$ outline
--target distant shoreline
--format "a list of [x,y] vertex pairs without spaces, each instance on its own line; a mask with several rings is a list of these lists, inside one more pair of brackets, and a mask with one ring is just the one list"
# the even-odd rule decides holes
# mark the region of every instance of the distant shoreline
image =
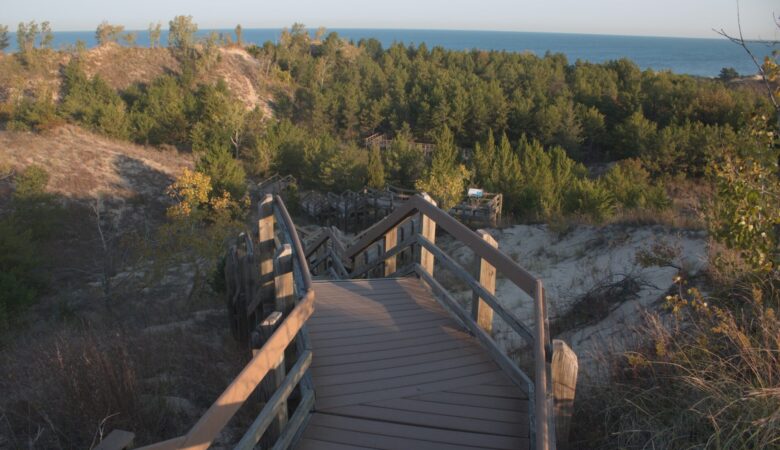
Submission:
[[[357,42],[362,39],[376,38],[385,48],[397,41],[406,45],[419,45],[423,43],[429,48],[442,47],[448,50],[470,51],[475,50],[519,52],[531,52],[541,57],[548,52],[565,54],[571,65],[579,60],[595,63],[627,58],[635,62],[640,68],[658,71],[670,70],[675,73],[706,77],[717,77],[723,67],[733,67],[740,75],[751,76],[756,73],[756,68],[743,49],[725,39],[688,37],[642,36],[540,32],[471,30],[372,28],[332,28],[325,31],[338,33],[342,38]],[[90,49],[96,45],[94,31],[54,31],[53,48],[58,49],[74,45],[81,39]],[[284,28],[245,28],[243,34],[245,43],[261,45],[266,41],[277,42]],[[761,60],[772,52],[771,41],[750,41],[751,48]],[[127,30],[128,33],[137,33],[136,46],[144,47],[150,45],[147,30]],[[201,29],[197,34],[200,38],[214,32],[233,36],[233,29]],[[10,31],[11,51],[15,50],[15,33]],[[161,43],[167,43],[167,30],[162,30]],[[315,29],[311,28],[309,32],[314,33]]]

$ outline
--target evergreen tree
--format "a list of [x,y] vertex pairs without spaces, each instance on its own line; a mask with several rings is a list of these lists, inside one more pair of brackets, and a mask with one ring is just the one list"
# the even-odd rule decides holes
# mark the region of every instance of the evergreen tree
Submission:
[[148,30],[150,43],[150,48],[155,48],[160,46],[161,30],[161,25],[159,22],[156,24],[150,23]]
[[0,25],[0,53],[4,52],[9,46],[8,26],[6,25]]
[[195,34],[198,30],[198,26],[193,21],[191,16],[180,15],[173,18],[169,23],[168,46],[177,51],[180,56],[189,56],[195,45]]
[[372,188],[381,189],[385,187],[385,172],[380,149],[375,146],[370,151],[368,159],[367,174],[367,185]]
[[236,36],[236,44],[241,47],[243,46],[243,31],[242,26],[240,24],[236,25],[236,26],[234,31]]
[[436,200],[440,208],[447,210],[460,202],[464,195],[465,184],[469,176],[468,169],[458,161],[458,152],[452,132],[445,127],[437,134],[435,142],[436,146],[430,165],[422,179],[417,182],[417,189],[426,192]]
[[214,187],[217,191],[228,192],[234,198],[241,198],[246,191],[246,175],[244,170],[240,163],[233,157],[228,149],[224,147],[217,147],[207,150],[197,165],[197,170],[209,176],[213,183]]
[[496,170],[496,152],[494,136],[490,129],[486,143],[476,143],[473,158],[473,168],[475,175],[476,182],[482,187],[489,190],[496,189],[498,177]]
[[40,39],[39,44],[39,48],[44,49],[50,49],[54,38],[50,22],[46,21],[41,23]]

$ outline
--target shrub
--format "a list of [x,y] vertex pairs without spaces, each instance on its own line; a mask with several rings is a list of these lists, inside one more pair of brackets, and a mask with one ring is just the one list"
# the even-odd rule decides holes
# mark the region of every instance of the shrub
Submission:
[[49,174],[43,167],[36,165],[30,165],[17,177],[15,191],[14,195],[17,200],[22,199],[29,199],[39,197],[44,194],[47,185],[49,180]]
[[614,214],[615,206],[615,199],[611,192],[601,184],[586,178],[573,180],[563,195],[563,212],[566,214],[575,214],[587,217],[596,222],[602,222],[608,219]]
[[651,185],[650,174],[643,167],[640,161],[635,159],[621,161],[612,167],[599,181],[607,190],[613,194],[618,204],[625,209],[651,209],[660,210],[669,206],[670,202],[663,188]]
[[99,133],[116,138],[124,139],[129,137],[129,122],[126,111],[126,105],[119,95],[98,76],[89,79],[82,69],[78,59],[73,59],[64,70],[63,97],[59,110],[61,115]]
[[44,131],[52,128],[60,124],[60,120],[57,116],[56,111],[56,106],[50,93],[46,90],[41,90],[30,96],[25,96],[14,105],[11,120],[8,125],[9,129],[21,131],[33,130],[36,131]]
[[214,188],[220,192],[229,192],[233,198],[241,198],[246,191],[246,175],[244,170],[240,163],[231,155],[230,151],[225,148],[216,148],[207,151],[198,164],[198,170],[209,176],[213,183]]
[[2,219],[0,223],[0,333],[8,328],[12,317],[34,301],[41,287],[40,281],[34,273],[39,264],[31,230],[21,228],[9,219]]

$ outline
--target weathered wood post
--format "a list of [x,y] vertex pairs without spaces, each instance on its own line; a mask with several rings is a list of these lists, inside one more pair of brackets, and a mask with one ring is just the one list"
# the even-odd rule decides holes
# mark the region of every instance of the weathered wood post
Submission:
[[[384,253],[388,252],[392,250],[397,246],[398,242],[398,227],[394,227],[384,235]],[[388,277],[394,273],[395,273],[397,269],[396,256],[391,256],[385,260],[384,267],[384,277]]]
[[[472,316],[479,326],[489,334],[492,334],[493,311],[487,303],[475,293],[473,296],[472,309]],[[479,269],[479,282],[485,290],[492,294],[495,294],[496,278],[496,268],[484,259],[480,258]],[[498,248],[498,242],[486,231],[481,229],[476,232],[484,240],[495,248]]]
[[274,239],[274,229],[275,223],[273,207],[274,200],[272,195],[266,194],[258,206],[260,215],[258,223],[258,239],[257,258],[259,262],[259,284],[260,294],[258,297],[263,304],[263,311],[264,315],[270,314],[275,308],[273,296],[274,276],[274,263],[273,263],[275,244]]
[[[420,231],[421,236],[425,238],[432,243],[435,243],[436,227],[436,223],[424,214],[420,213],[421,224]],[[427,273],[433,276],[434,272],[434,255],[425,248],[421,246],[420,253],[420,265]],[[421,193],[421,197],[434,206],[437,206],[436,202],[426,193]]]
[[226,284],[226,304],[228,312],[228,317],[232,336],[235,340],[239,341],[238,326],[238,316],[236,306],[238,295],[238,285],[239,281],[237,277],[237,250],[234,244],[228,250],[226,256],[224,272]]
[[[260,388],[261,397],[264,402],[268,401],[273,395],[282,383],[286,376],[285,359],[283,352],[279,360],[265,377],[261,383]],[[283,321],[283,317],[282,313],[278,311],[274,311],[259,324],[255,333],[253,333],[253,346],[258,347],[252,351],[256,355],[263,344],[269,340],[273,333]],[[262,448],[270,448],[281,434],[288,420],[289,415],[286,401],[283,402],[273,422],[264,435],[262,441]]]
[[289,244],[284,244],[277,252],[273,260],[275,297],[275,310],[280,312],[285,316],[289,314],[295,306],[292,249]]
[[552,382],[554,402],[555,426],[557,445],[557,450],[565,450],[569,448],[568,441],[571,424],[578,372],[578,358],[571,348],[562,340],[554,339],[553,344],[552,367]]
[[534,401],[535,417],[535,437],[537,450],[551,450],[549,427],[550,423],[550,415],[547,394],[548,390],[547,381],[547,365],[545,345],[547,340],[545,325],[545,313],[544,288],[541,280],[536,280],[534,303],[534,317],[536,324],[536,332],[534,338],[534,346],[535,375],[534,379],[535,395]]

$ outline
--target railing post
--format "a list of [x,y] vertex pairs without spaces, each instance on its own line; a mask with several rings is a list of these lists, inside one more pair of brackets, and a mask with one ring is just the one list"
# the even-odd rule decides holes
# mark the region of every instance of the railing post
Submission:
[[263,314],[266,314],[266,309],[271,310],[273,301],[273,293],[274,263],[273,263],[275,244],[274,239],[274,229],[275,221],[273,209],[273,196],[267,193],[258,205],[260,216],[258,223],[258,243],[257,256],[259,260],[260,299],[264,306]]
[[558,450],[567,450],[569,434],[574,403],[578,370],[578,360],[576,355],[570,347],[562,340],[554,339],[553,344],[552,367],[552,379],[555,421],[556,442]]
[[[271,370],[270,370],[261,383],[261,393],[263,401],[267,402],[273,395],[282,383],[286,377],[284,353],[282,353],[279,360]],[[288,420],[288,412],[287,403],[283,402],[273,422],[265,434],[262,440],[262,448],[270,448],[281,434]],[[260,342],[260,348],[268,340],[281,323],[283,319],[282,312],[275,311],[259,324],[257,334]],[[252,350],[255,354],[261,350]]]
[[[487,303],[475,293],[473,296],[472,311],[472,316],[479,326],[490,335],[492,334],[493,315],[493,311]],[[479,270],[479,282],[485,290],[491,294],[495,294],[496,276],[496,268],[480,257]],[[494,247],[498,249],[498,242],[486,231],[481,229],[476,232],[484,240]]]
[[[433,243],[435,243],[436,223],[424,214],[420,213],[421,224],[420,231],[421,236]],[[434,255],[425,248],[420,248],[420,264],[423,269],[432,276],[434,271]],[[423,198],[434,206],[437,206],[435,201],[426,193],[420,194]]]
[[292,249],[289,244],[284,244],[277,252],[273,260],[275,297],[275,301],[276,311],[280,312],[285,316],[289,314],[295,306],[294,295],[294,281],[293,270]]
[[[394,227],[384,235],[384,253],[388,252],[396,247],[398,243],[398,227]],[[396,256],[392,256],[385,259],[384,268],[384,277],[388,277],[394,273],[395,273],[397,269]]]
[[534,364],[535,368],[534,391],[535,397],[534,401],[535,411],[535,428],[536,450],[551,450],[549,430],[549,415],[547,397],[547,366],[545,347],[546,340],[544,302],[544,295],[542,281],[538,279],[536,282],[534,299],[536,330],[536,334],[534,344]]

